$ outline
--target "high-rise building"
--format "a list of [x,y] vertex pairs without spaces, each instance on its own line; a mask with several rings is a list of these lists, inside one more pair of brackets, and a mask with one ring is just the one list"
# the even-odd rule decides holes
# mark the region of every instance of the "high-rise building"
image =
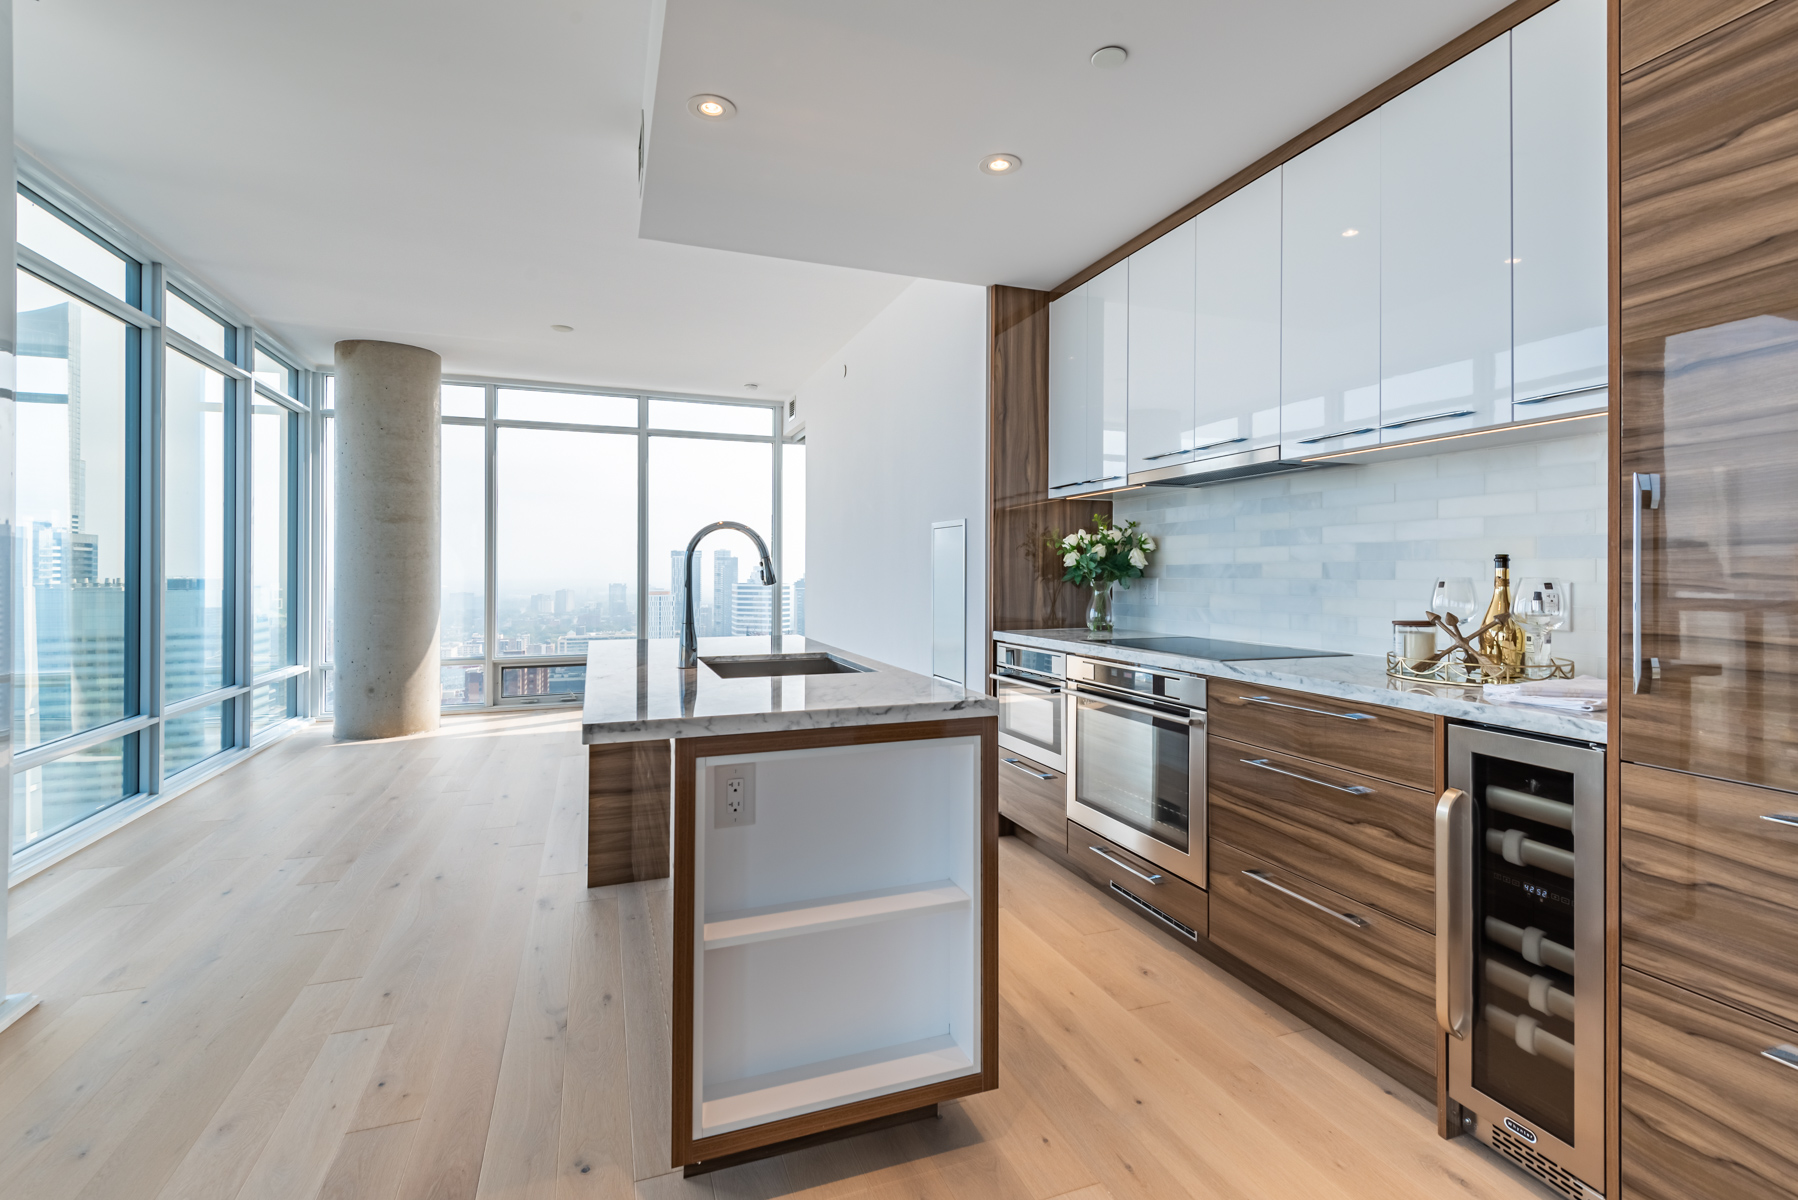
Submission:
[[671,551],[671,570],[669,591],[677,625],[684,613],[685,599],[684,588],[686,551]]
[[574,607],[574,597],[571,589],[559,589],[554,594],[554,615],[566,615],[572,612]]
[[608,586],[607,616],[614,619],[622,619],[628,616],[626,585],[619,583],[613,583]]
[[553,599],[551,594],[533,594],[530,598],[528,609],[529,613],[546,615],[552,612]]
[[805,580],[801,578],[790,585],[790,601],[787,608],[786,626],[788,632],[803,635],[805,631]]
[[[731,634],[738,636],[767,636],[771,630],[771,617],[774,588],[746,584],[736,589],[731,617]],[[793,585],[782,585],[783,613],[782,632],[795,633]]]
[[705,626],[713,636],[729,636],[734,602],[734,596],[738,582],[739,560],[735,555],[727,551],[713,551],[712,560],[712,620]]
[[647,637],[653,639],[678,637],[679,623],[671,592],[653,588],[648,594],[647,619]]

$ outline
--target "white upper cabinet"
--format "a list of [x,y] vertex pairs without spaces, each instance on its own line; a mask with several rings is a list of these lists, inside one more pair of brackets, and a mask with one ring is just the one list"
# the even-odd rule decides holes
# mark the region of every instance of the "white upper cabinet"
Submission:
[[1380,157],[1378,112],[1353,124],[1285,163],[1282,174],[1281,436],[1284,455],[1291,457],[1378,443],[1380,421]]
[[1130,260],[1126,258],[1087,282],[1087,410],[1088,452],[1092,466],[1091,490],[1123,486],[1127,469],[1130,324],[1129,319]]
[[1193,218],[1198,303],[1195,318],[1195,418],[1191,439],[1197,460],[1251,450],[1280,442],[1281,329],[1281,171],[1278,167]]
[[1194,445],[1194,388],[1195,220],[1184,224],[1130,256],[1128,271],[1128,471],[1133,474],[1189,461]]
[[1607,402],[1608,358],[1606,119],[1606,13],[1604,0],[1561,0],[1512,31],[1515,290],[1515,420],[1603,408]]
[[1511,416],[1511,270],[1510,67],[1508,38],[1500,36],[1388,102],[1376,115],[1380,124],[1380,247],[1379,312],[1381,441],[1392,442],[1506,422]]
[[1049,309],[1048,450],[1048,486],[1051,495],[1073,493],[1097,471],[1089,470],[1087,419],[1087,288],[1086,284],[1051,302]]

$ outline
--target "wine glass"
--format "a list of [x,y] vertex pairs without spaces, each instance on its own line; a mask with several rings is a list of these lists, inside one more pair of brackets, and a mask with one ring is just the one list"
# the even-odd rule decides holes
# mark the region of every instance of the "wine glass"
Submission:
[[1459,622],[1465,623],[1475,614],[1477,602],[1471,577],[1449,577],[1436,580],[1430,603],[1430,610],[1440,615],[1453,614]]
[[1552,661],[1552,631],[1566,627],[1570,614],[1570,597],[1565,581],[1548,577],[1525,577],[1514,594],[1513,615],[1526,632],[1525,660],[1527,665],[1544,666]]

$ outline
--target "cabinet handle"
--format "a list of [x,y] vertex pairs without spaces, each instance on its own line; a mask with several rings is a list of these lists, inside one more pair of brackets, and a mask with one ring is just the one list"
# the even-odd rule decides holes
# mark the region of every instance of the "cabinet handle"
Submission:
[[1554,400],[1592,393],[1608,391],[1608,384],[1600,384],[1555,392],[1513,402],[1514,407],[1538,404]]
[[1193,452],[1197,452],[1225,445],[1236,444],[1248,440],[1246,437],[1234,437],[1236,438],[1224,439],[1194,447]]
[[1798,1070],[1798,1048],[1789,1044],[1780,1044],[1761,1051],[1761,1056],[1780,1064]]
[[1765,814],[1760,818],[1767,821],[1784,825],[1798,827],[1798,814]]
[[1006,765],[1010,765],[1028,775],[1041,780],[1051,780],[1055,777],[1053,773],[1044,773],[1033,770],[1017,758],[1007,758],[1002,760]]
[[1661,501],[1661,475],[1657,473],[1632,473],[1633,514],[1631,571],[1632,593],[1631,604],[1632,624],[1633,691],[1638,695],[1650,691],[1650,680],[1644,669],[1642,620],[1643,610],[1643,582],[1642,565],[1643,547],[1644,497],[1648,509],[1659,510]]
[[1143,461],[1155,461],[1160,459],[1194,452],[1193,449],[1179,449],[1152,455],[1144,456]]
[[1464,409],[1404,419],[1383,424],[1379,427],[1383,430],[1396,429],[1422,423],[1474,415],[1477,410],[1471,409]]
[[1206,723],[1207,715],[1203,712],[1191,712],[1183,717],[1175,714],[1124,702],[1094,693],[1076,691],[1075,695],[1077,700],[1083,700],[1095,704],[1117,708],[1159,719],[1175,724],[1202,725]]
[[1239,700],[1283,708],[1341,719],[1358,721],[1365,720],[1377,720],[1374,715],[1359,713],[1338,713],[1274,701],[1264,696],[1238,696]]
[[1146,874],[1097,846],[1089,846],[1089,850],[1110,862],[1115,866],[1152,885],[1159,885],[1163,877],[1160,873]]
[[1450,788],[1440,797],[1434,814],[1435,848],[1435,907],[1436,1003],[1439,1028],[1460,1040],[1465,1038],[1470,1026],[1469,1012],[1473,990],[1471,857],[1473,831],[1471,798],[1461,789]]
[[1345,430],[1305,439],[1298,440],[1297,444],[1307,445],[1349,436],[1377,432],[1376,426],[1365,427]]
[[1344,787],[1272,766],[1266,758],[1253,760],[1239,759],[1240,762],[1312,784],[1353,795],[1373,794],[1374,789],[1364,786]]
[[1370,924],[1366,920],[1352,914],[1343,913],[1311,899],[1272,880],[1259,870],[1249,869],[1241,873],[1253,880],[1356,928],[1366,928]]

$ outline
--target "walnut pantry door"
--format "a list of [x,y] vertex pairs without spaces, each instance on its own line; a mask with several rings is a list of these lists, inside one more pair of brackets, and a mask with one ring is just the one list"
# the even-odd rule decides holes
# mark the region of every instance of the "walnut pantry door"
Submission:
[[1798,0],[1764,5],[1624,74],[1621,91],[1622,461],[1624,565],[1622,759],[1782,789],[1798,789],[1798,85]]

